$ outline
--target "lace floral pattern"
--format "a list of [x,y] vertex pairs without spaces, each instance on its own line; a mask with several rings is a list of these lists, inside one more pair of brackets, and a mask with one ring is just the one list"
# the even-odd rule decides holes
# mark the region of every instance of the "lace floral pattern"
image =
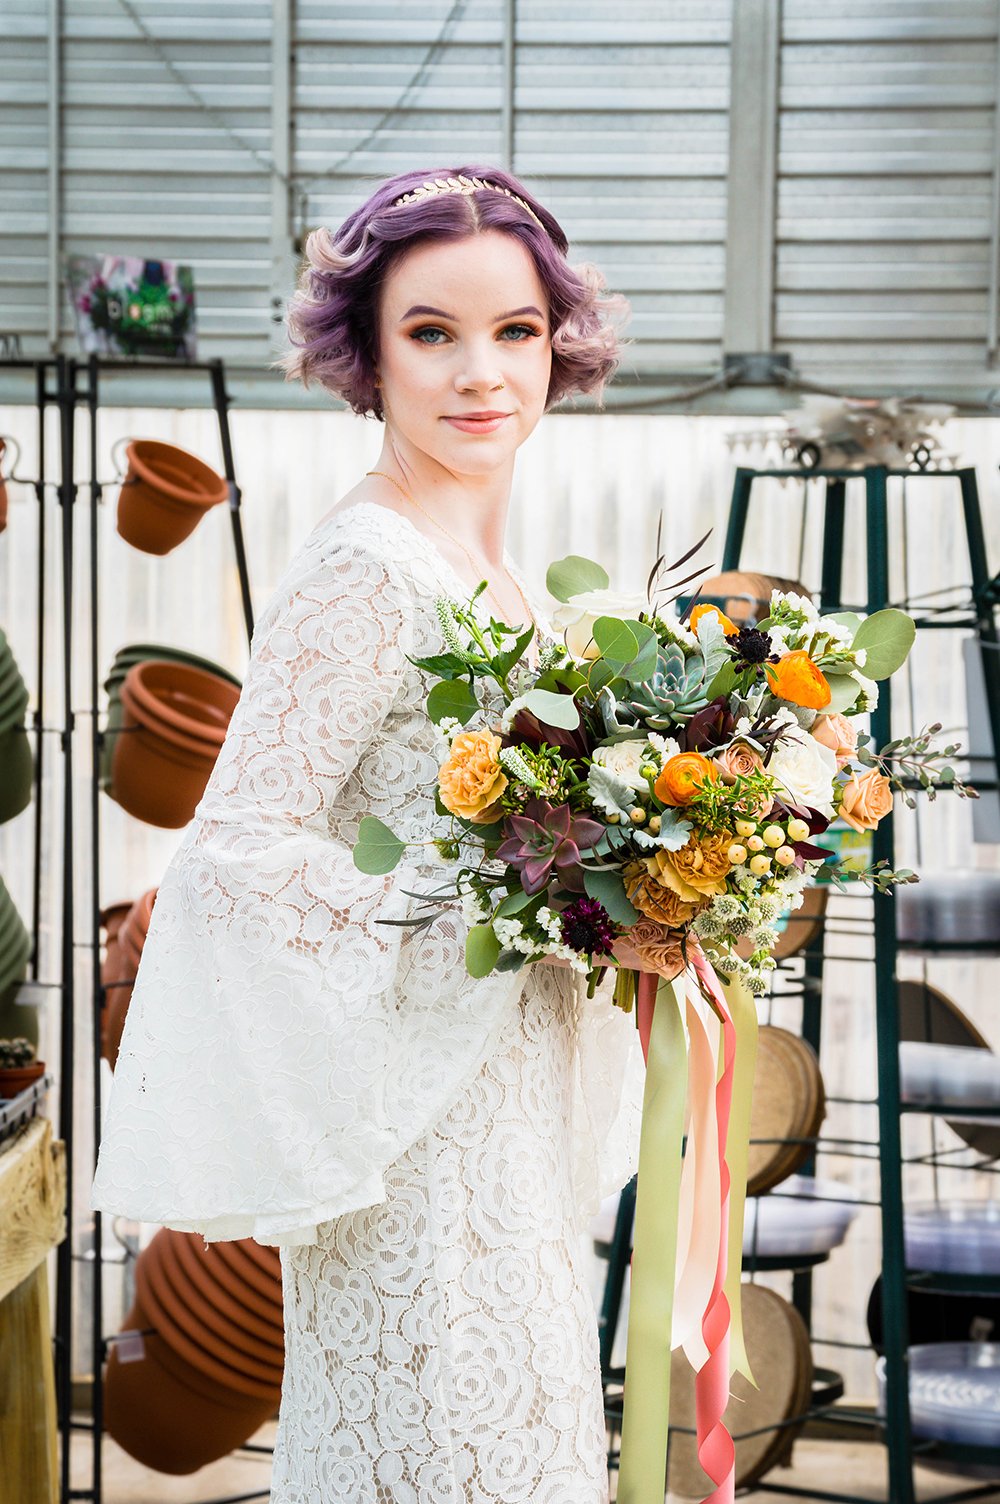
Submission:
[[221,1239],[249,1236],[282,1246],[288,1351],[273,1504],[516,1504],[598,1504],[607,1492],[594,1307],[575,1263],[574,1242],[606,1196],[636,1169],[643,1069],[634,1020],[610,1005],[610,979],[589,1000],[574,973],[552,966],[474,980],[464,970],[464,923],[456,907],[423,931],[379,921],[407,918],[447,871],[430,846],[414,845],[391,875],[359,874],[350,853],[360,817],[371,812],[414,841],[440,826],[432,805],[438,746],[424,708],[428,679],[408,659],[442,650],[434,597],[468,592],[427,537],[401,516],[365,502],[328,517],[304,541],[259,618],[240,700],[207,789],[160,884],[124,1030],[91,1199],[96,1208]]

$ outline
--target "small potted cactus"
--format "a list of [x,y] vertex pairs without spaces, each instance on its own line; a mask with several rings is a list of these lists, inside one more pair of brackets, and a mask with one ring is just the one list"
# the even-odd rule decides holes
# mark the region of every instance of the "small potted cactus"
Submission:
[[0,1039],[0,1099],[8,1099],[16,1096],[44,1074],[45,1062],[34,1059],[35,1048],[27,1038],[19,1037],[11,1039]]

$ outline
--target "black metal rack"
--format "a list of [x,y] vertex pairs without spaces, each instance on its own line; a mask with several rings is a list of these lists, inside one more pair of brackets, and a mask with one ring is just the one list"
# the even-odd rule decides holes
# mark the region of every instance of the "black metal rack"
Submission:
[[[76,1001],[74,958],[81,945],[92,952],[91,1028],[88,1043],[93,1074],[93,1137],[95,1162],[100,1140],[102,1109],[101,1070],[101,1012],[104,995],[100,964],[101,882],[100,760],[105,737],[100,718],[99,567],[99,512],[105,488],[122,480],[104,481],[99,477],[97,427],[104,377],[126,371],[133,379],[144,372],[177,368],[171,360],[111,360],[93,355],[84,361],[64,356],[35,360],[3,360],[0,365],[34,374],[39,427],[39,475],[30,481],[39,502],[38,606],[37,640],[39,666],[44,662],[47,617],[45,589],[46,492],[55,490],[61,510],[63,725],[46,727],[41,671],[35,715],[36,755],[31,979],[38,987],[51,986],[60,996],[60,1026],[58,1134],[66,1145],[67,1234],[58,1249],[54,1332],[53,1336],[58,1422],[61,1440],[60,1499],[102,1501],[103,1363],[111,1339],[105,1337],[101,1273],[103,1252],[101,1212],[93,1212],[93,1295],[91,1317],[92,1402],[89,1418],[77,1422],[72,1415],[73,1246],[76,1229],[73,1206],[75,1121]],[[64,781],[60,927],[61,949],[60,981],[46,984],[38,975],[43,815],[42,736],[50,732],[60,737]],[[75,510],[82,484],[76,480],[76,413],[81,406],[87,414],[89,527],[88,546],[89,705],[80,710],[73,705],[73,654],[77,621],[74,602]],[[92,900],[88,940],[76,943],[73,741],[78,716],[90,717],[90,813],[92,836],[89,871]],[[253,615],[229,420],[230,401],[221,359],[186,363],[185,367],[208,374],[217,418],[247,641],[253,637]],[[70,1483],[71,1436],[84,1429],[92,1436],[90,1485],[73,1488]],[[44,417],[51,406],[59,415],[59,480],[50,482]]]

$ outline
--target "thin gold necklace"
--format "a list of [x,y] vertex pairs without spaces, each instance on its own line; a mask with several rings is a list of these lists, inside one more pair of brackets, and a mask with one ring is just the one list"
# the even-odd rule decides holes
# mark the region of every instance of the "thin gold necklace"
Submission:
[[[436,518],[431,515],[389,473],[373,470],[365,473],[370,476],[380,476],[388,480],[430,521],[444,533],[466,554],[475,573],[480,574],[482,571],[471,551]],[[516,578],[511,573],[510,577],[521,598],[529,621],[537,627],[530,606]],[[503,620],[504,608],[487,580],[487,592],[493,599]]]

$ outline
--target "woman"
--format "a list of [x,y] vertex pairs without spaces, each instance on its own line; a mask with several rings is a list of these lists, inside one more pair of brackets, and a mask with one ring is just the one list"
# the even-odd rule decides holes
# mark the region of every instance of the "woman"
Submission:
[[[291,311],[287,374],[317,381],[386,427],[379,461],[307,536],[257,623],[244,690],[205,794],[159,891],[121,1047],[94,1190],[94,1206],[221,1239],[249,1236],[281,1247],[287,1354],[270,1498],[285,1504],[605,1504],[608,1488],[596,1317],[578,1262],[578,1238],[601,1200],[635,1171],[643,1070],[634,1021],[611,1005],[609,982],[588,1000],[572,971],[546,964],[476,980],[464,968],[465,917],[450,909],[426,929],[401,926],[445,873],[427,837],[442,830],[432,799],[441,752],[425,707],[428,677],[409,660],[442,650],[436,597],[466,598],[485,576],[481,615],[544,624],[503,547],[515,453],[548,407],[570,392],[600,390],[617,363],[617,340],[598,272],[569,266],[561,227],[515,178],[498,169],[467,167],[391,178],[334,233],[315,231]],[[413,844],[390,876],[361,875],[350,852],[362,815],[377,814]]]

